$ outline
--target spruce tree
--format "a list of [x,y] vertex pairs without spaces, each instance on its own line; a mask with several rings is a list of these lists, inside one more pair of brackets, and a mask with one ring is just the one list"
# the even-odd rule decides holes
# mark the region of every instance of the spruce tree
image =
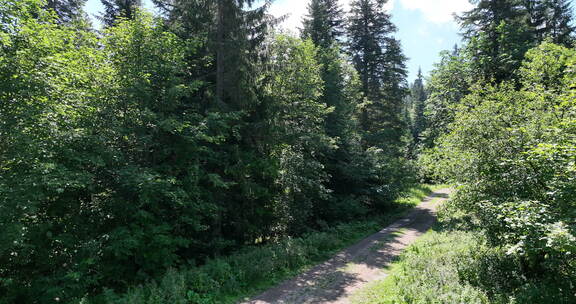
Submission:
[[552,42],[569,47],[573,46],[574,38],[573,36],[575,28],[573,24],[573,8],[569,0],[524,0],[523,4],[529,16],[529,23],[533,31],[534,37],[538,42],[542,42],[547,39],[551,39]]
[[464,37],[468,42],[468,52],[483,80],[500,82],[514,77],[514,73],[520,65],[527,50],[536,44],[531,36],[531,31],[526,19],[527,15],[526,9],[521,4],[519,0],[475,0],[476,7],[459,17]]
[[346,110],[349,106],[344,94],[344,76],[342,68],[343,61],[341,60],[339,40],[343,33],[343,22],[342,11],[337,2],[333,0],[313,0],[308,7],[308,16],[303,20],[304,27],[301,34],[304,39],[311,39],[314,44],[318,47],[317,59],[322,65],[322,77],[324,84],[322,101],[328,106],[334,108],[334,112],[328,117],[326,124],[326,130],[333,137],[342,137],[346,123],[351,118],[346,116],[350,111]]
[[119,18],[133,19],[135,12],[137,8],[141,7],[143,1],[139,0],[101,0],[105,10],[104,14],[100,18],[106,26],[113,26]]
[[217,207],[214,213],[214,222],[210,224],[212,238],[226,244],[246,241],[267,228],[263,220],[270,220],[270,217],[263,216],[274,197],[272,174],[275,160],[270,157],[271,143],[271,132],[268,128],[271,103],[264,102],[262,70],[266,63],[267,54],[264,45],[270,27],[275,21],[267,12],[270,3],[266,2],[263,6],[253,7],[254,0],[158,0],[154,3],[161,9],[171,30],[181,37],[198,41],[197,52],[188,57],[189,64],[186,73],[191,83],[201,79],[206,82],[197,92],[202,98],[201,103],[192,105],[198,107],[200,113],[210,119],[218,118],[218,129],[224,132],[230,132],[226,137],[226,144],[219,145],[215,150],[217,155],[205,166],[208,173],[234,184],[228,190],[215,193],[211,199]]
[[411,95],[410,95],[412,111],[412,129],[412,134],[414,141],[417,145],[420,141],[420,137],[426,126],[424,113],[426,104],[425,104],[427,97],[424,86],[424,82],[422,73],[420,68],[417,78],[414,82],[411,88]]
[[402,52],[399,41],[392,36],[396,30],[384,8],[386,1],[372,0],[357,0],[351,3],[352,8],[348,22],[348,50],[351,54],[353,62],[360,76],[363,91],[369,102],[363,106],[361,117],[361,123],[365,136],[365,143],[369,146],[385,146],[389,144],[398,144],[402,133],[402,123],[400,118],[401,106],[405,93],[405,79],[406,75],[405,64],[406,59]]
[[324,48],[331,47],[337,41],[339,41],[343,34],[344,21],[343,12],[339,5],[337,0],[312,0],[308,6],[308,14],[303,21],[302,38],[310,38],[318,46]]
[[349,167],[354,153],[359,150],[355,138],[358,129],[354,123],[355,106],[360,101],[348,95],[345,88],[351,84],[346,79],[347,75],[346,66],[341,51],[340,41],[343,35],[344,29],[343,13],[336,0],[313,0],[308,7],[308,13],[303,22],[304,26],[301,35],[305,39],[309,39],[318,47],[317,60],[321,65],[321,76],[323,81],[321,102],[334,110],[326,116],[325,125],[325,133],[331,137],[336,144],[334,148],[324,153],[323,161],[330,178],[328,187],[334,191],[332,197],[336,200],[330,202],[322,208],[323,219],[329,221],[339,216],[335,214],[326,210],[335,210],[334,206],[345,199],[345,197],[355,190],[351,182],[356,178],[351,175]]
[[60,23],[67,23],[82,17],[83,13],[82,9],[87,0],[48,0],[46,6],[48,9],[52,9],[58,15]]
[[[269,27],[273,21],[267,13],[270,4],[267,0],[264,5],[259,8],[251,8],[255,0],[218,0],[216,4],[216,28],[211,40],[215,51],[216,67],[216,102],[225,107],[238,110],[248,105],[247,100],[256,98],[254,90],[255,65],[259,60],[258,56],[259,48],[263,43]],[[239,73],[240,68],[244,71]]]

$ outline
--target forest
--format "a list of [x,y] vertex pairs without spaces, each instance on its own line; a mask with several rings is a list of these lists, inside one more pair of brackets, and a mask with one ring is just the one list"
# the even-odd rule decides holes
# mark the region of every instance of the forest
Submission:
[[407,59],[385,0],[352,0],[348,11],[338,0],[310,0],[299,34],[280,29],[282,19],[270,14],[271,0],[152,0],[157,13],[147,11],[140,0],[101,0],[104,9],[96,26],[84,9],[87,0],[0,0],[0,304],[40,303],[171,303],[186,304],[237,303],[276,285],[398,219],[430,192],[429,185],[446,184],[455,189],[449,202],[440,207],[438,224],[403,255],[390,280],[354,298],[360,303],[576,303],[576,39],[573,4],[568,0],[469,0],[474,8],[456,17],[463,43],[443,52],[429,75],[419,73],[415,81],[408,82]]

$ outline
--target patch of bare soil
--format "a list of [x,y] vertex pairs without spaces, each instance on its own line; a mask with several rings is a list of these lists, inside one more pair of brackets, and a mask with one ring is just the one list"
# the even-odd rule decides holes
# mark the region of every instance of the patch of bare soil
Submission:
[[353,292],[373,281],[382,279],[386,277],[386,269],[395,258],[399,256],[402,251],[430,228],[436,222],[436,205],[449,197],[450,189],[442,189],[427,197],[404,218],[341,252],[331,259],[292,279],[286,281],[244,303],[249,304],[257,304],[280,303],[285,304],[320,303],[340,304],[349,303],[348,298]]

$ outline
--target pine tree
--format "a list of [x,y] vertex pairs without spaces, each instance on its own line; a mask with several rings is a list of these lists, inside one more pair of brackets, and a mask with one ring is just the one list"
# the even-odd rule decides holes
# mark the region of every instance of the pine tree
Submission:
[[527,15],[526,9],[521,4],[519,0],[475,0],[476,7],[458,18],[462,28],[464,37],[468,42],[468,52],[483,80],[500,82],[514,77],[514,73],[520,65],[527,50],[536,44],[531,37],[530,28],[526,21]]
[[139,0],[101,0],[105,10],[104,14],[100,18],[106,26],[113,26],[119,18],[133,19],[135,12],[137,8],[141,7],[143,1]]
[[59,18],[60,23],[67,23],[77,19],[83,16],[82,9],[87,0],[48,0],[46,6],[47,8],[55,11]]
[[420,141],[420,137],[425,128],[426,128],[424,112],[425,110],[427,95],[425,91],[423,76],[420,68],[417,78],[414,82],[411,88],[411,95],[410,95],[412,110],[412,120],[412,135],[415,143],[418,144]]
[[406,74],[405,63],[406,59],[401,50],[400,43],[392,35],[397,30],[390,20],[390,15],[386,13],[383,6],[387,1],[371,0],[357,0],[352,3],[351,14],[348,21],[348,49],[352,56],[353,62],[360,76],[363,91],[369,102],[363,108],[361,116],[361,124],[364,131],[366,144],[370,146],[384,146],[391,143],[396,145],[399,141],[402,131],[402,125],[400,115],[402,101],[405,95],[405,80]]
[[570,1],[564,0],[524,0],[523,4],[526,9],[529,16],[529,23],[532,29],[534,37],[538,42],[542,42],[546,39],[551,39],[554,43],[563,45],[567,47],[572,47],[574,40],[573,34],[576,28],[573,24],[574,17]]
[[312,0],[308,6],[308,14],[303,21],[302,37],[305,39],[310,38],[318,46],[325,48],[331,47],[334,43],[340,39],[344,32],[344,25],[343,12],[339,5],[337,0]]

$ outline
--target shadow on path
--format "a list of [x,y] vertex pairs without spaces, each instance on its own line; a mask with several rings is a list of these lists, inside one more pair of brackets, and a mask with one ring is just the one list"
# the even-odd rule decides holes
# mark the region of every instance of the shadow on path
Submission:
[[436,221],[436,206],[435,201],[443,201],[449,198],[450,189],[442,189],[432,194],[426,198],[406,216],[381,231],[370,236],[356,244],[341,252],[331,259],[292,279],[286,281],[244,303],[256,304],[283,303],[297,304],[306,303],[349,303],[347,297],[354,291],[368,283],[386,277],[385,271],[392,261],[398,257],[403,250],[421,235],[431,228]]

